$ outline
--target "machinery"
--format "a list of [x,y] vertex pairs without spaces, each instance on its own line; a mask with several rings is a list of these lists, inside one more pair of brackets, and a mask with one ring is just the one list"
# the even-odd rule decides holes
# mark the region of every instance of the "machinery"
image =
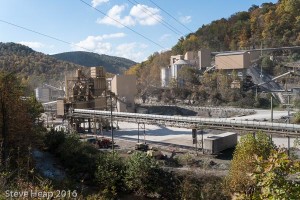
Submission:
[[105,73],[103,67],[91,67],[89,76],[84,73],[82,69],[78,69],[74,75],[65,77],[65,86],[66,84],[65,93],[65,98],[59,99],[57,101],[57,116],[64,116],[68,112],[70,108],[75,109],[82,109],[103,110],[107,110],[106,80]]
[[[134,111],[134,97],[136,93],[136,80],[135,76],[126,75],[116,76],[110,81],[111,86],[108,90],[105,70],[101,67],[92,67],[88,68],[78,69],[74,74],[65,77],[65,97],[57,100],[57,116],[65,118],[68,117],[70,128],[79,133],[80,132],[84,133],[86,131],[96,133],[99,129],[100,133],[104,128],[110,128],[112,126],[112,118],[109,123],[108,118],[94,118],[93,116],[85,117],[67,116],[75,109],[80,109],[93,110],[130,112]],[[92,126],[94,130],[92,132]]]

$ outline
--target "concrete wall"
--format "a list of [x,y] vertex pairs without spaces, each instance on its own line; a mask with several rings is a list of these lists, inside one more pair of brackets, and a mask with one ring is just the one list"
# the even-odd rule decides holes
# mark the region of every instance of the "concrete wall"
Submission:
[[207,49],[200,49],[202,50],[198,51],[198,57],[199,61],[198,64],[200,69],[208,67],[212,66],[211,65],[211,51]]
[[170,66],[172,66],[175,62],[179,60],[183,60],[184,58],[184,56],[182,55],[174,55],[176,56],[171,56],[170,59]]
[[204,150],[206,153],[215,154],[216,154],[224,150],[235,147],[237,144],[237,134],[232,132],[227,132],[217,135],[211,136],[205,139],[204,140]]
[[60,116],[64,116],[65,112],[65,108],[64,110],[65,106],[65,100],[63,99],[58,99],[57,102],[57,115]]
[[111,84],[111,91],[115,93],[119,99],[125,102],[126,102],[126,104],[119,101],[117,103],[117,108],[119,112],[134,112],[135,107],[134,104],[135,95],[137,94],[136,81],[136,76],[134,75],[117,75],[112,79]]
[[184,56],[184,60],[187,61],[187,62],[189,65],[198,67],[199,66],[198,62],[199,64],[199,60],[198,57],[197,52],[191,51],[187,51],[189,52],[186,52]]
[[215,60],[216,69],[242,69],[247,68],[251,65],[250,60],[250,54],[247,52],[243,52],[239,53],[240,52],[236,53],[220,54],[216,55]]

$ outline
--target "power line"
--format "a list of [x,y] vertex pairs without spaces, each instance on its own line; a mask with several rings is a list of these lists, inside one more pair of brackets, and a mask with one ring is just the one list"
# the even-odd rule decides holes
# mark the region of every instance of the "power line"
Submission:
[[90,52],[91,52],[95,53],[93,51],[88,49],[72,43],[70,42],[65,41],[60,39],[43,33],[27,28],[10,22],[0,19],[0,22],[2,22],[15,27],[31,32],[32,32],[39,35],[55,40],[66,44],[76,46]]
[[164,12],[178,23],[184,27],[191,32],[194,32],[182,23],[179,21],[169,13],[154,2],[151,0],[149,0],[149,1],[159,8]]
[[86,5],[94,9],[103,15],[109,18],[114,21],[130,30],[136,34],[142,37],[152,43],[163,49],[167,49],[166,48],[149,38],[138,32],[128,26],[113,18],[108,15],[100,10],[94,7],[90,4],[82,0],[78,0],[80,1]]
[[[149,13],[152,14],[148,16],[152,16],[156,21],[160,23],[164,26],[170,30],[174,33],[180,36],[184,35],[183,33],[167,22],[163,19],[157,19],[159,18],[155,17],[155,13],[154,13],[149,9],[145,7],[141,6],[143,7],[141,7],[144,12],[144,13],[149,14]],[[129,2],[133,5],[136,5],[130,0],[126,0]],[[135,0],[132,0],[137,4],[141,4]]]

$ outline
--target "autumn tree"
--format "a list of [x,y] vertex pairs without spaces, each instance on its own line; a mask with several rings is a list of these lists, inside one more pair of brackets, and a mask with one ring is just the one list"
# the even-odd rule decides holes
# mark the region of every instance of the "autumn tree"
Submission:
[[8,156],[8,152],[17,150],[15,148],[19,148],[21,153],[29,147],[30,143],[34,143],[33,133],[33,123],[39,115],[41,111],[41,107],[37,107],[38,103],[36,101],[32,102],[23,96],[23,89],[21,86],[20,80],[12,73],[0,72],[0,121],[2,146],[1,153],[2,157],[1,158],[2,164],[7,164]]
[[262,157],[263,159],[267,159],[275,148],[275,146],[270,138],[264,133],[259,132],[254,135],[252,134],[248,134],[242,137],[236,147],[229,172],[229,174],[226,179],[226,188],[232,195],[245,194],[245,197],[251,196],[253,193],[253,189],[255,186],[255,181],[250,178],[247,174],[255,171],[256,167],[253,161],[256,155]]
[[[300,196],[300,184],[294,181],[300,177],[296,177],[300,172],[300,162],[296,160],[291,159],[287,154],[286,149],[280,149],[276,150],[272,150],[268,158],[266,160],[261,156],[256,156],[253,162],[255,165],[255,169],[253,173],[247,174],[253,180],[255,185],[254,192],[252,195],[252,199],[298,199]],[[244,197],[244,194],[241,194],[240,197]]]

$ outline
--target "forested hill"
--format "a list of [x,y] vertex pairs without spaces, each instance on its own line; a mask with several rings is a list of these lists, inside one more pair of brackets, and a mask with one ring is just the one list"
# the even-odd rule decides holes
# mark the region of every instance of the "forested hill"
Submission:
[[20,44],[12,43],[0,43],[0,69],[9,72],[14,72],[20,77],[21,77],[33,86],[35,86],[39,83],[45,82],[52,82],[62,80],[65,73],[65,71],[71,71],[76,69],[82,67],[82,66],[72,63],[58,60],[50,56],[37,52],[26,46]]
[[124,58],[112,56],[110,56],[102,54],[101,55],[94,53],[78,51],[76,52],[69,52],[52,55],[55,58],[60,60],[67,61],[84,66],[90,67],[93,66],[103,66],[106,70],[107,71],[111,73],[120,74],[124,71],[128,69],[132,66],[136,64],[134,61]]
[[277,4],[269,3],[263,3],[261,6],[253,5],[246,11],[235,13],[227,19],[223,18],[212,22],[199,28],[195,33],[191,33],[184,38],[181,38],[178,42],[172,49],[174,54],[185,52],[191,50],[197,50],[201,48],[208,48],[214,51],[236,50],[240,49],[259,48],[261,44],[265,47],[275,47],[295,45],[300,45],[300,0],[279,0]]
[[212,22],[199,28],[196,32],[188,34],[185,38],[180,38],[177,44],[173,47],[171,51],[160,53],[156,53],[150,56],[148,60],[134,66],[126,72],[130,74],[136,74],[139,80],[140,86],[144,91],[147,87],[147,85],[160,86],[160,68],[168,65],[170,56],[171,55],[183,54],[187,51],[196,51],[202,48],[207,48],[213,51],[222,51],[260,48],[261,44],[264,48],[285,46],[300,45],[300,0],[280,0],[277,4],[269,3],[264,3],[260,6],[254,5],[246,11],[239,12],[232,15],[228,19],[223,18]]

